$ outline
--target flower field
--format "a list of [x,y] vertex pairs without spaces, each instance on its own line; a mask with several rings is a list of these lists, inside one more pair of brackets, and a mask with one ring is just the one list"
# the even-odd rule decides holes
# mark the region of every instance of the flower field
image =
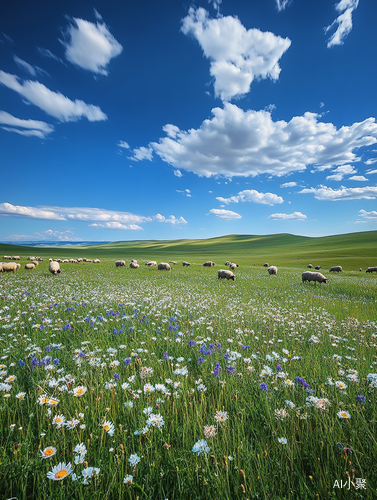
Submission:
[[257,499],[376,498],[377,484],[376,405],[377,383],[377,276],[351,273],[330,276],[327,286],[301,282],[301,269],[279,268],[278,276],[269,276],[265,268],[243,265],[235,271],[237,281],[217,280],[217,267],[205,269],[200,264],[165,272],[141,265],[139,269],[116,268],[113,259],[101,259],[101,264],[62,264],[63,274],[55,276],[48,274],[48,261],[29,273],[24,270],[0,275],[0,497],[6,499],[168,499]]

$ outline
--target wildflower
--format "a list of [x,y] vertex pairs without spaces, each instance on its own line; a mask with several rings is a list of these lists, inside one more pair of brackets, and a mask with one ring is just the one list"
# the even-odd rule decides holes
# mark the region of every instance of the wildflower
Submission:
[[152,426],[160,428],[162,428],[162,427],[165,423],[162,416],[159,414],[154,414],[152,413],[149,417],[146,423],[147,423],[148,426]]
[[8,377],[4,380],[5,383],[9,383],[13,382],[18,378],[14,375],[12,375]]
[[223,411],[219,411],[217,410],[214,417],[216,421],[222,423],[229,419],[228,413]]
[[133,402],[131,401],[126,401],[128,402],[124,402],[124,407],[128,408],[132,408],[133,406]]
[[74,461],[76,465],[81,464],[83,464],[85,460],[85,452],[84,454],[80,454],[76,455],[75,459]]
[[192,449],[193,454],[194,453],[197,453],[198,457],[201,453],[205,453],[207,454],[210,450],[205,440],[199,440],[199,441],[195,443]]
[[124,479],[124,484],[128,485],[132,483],[133,481],[133,476],[131,475],[127,475]]
[[337,414],[338,418],[343,419],[349,419],[351,418],[351,414],[349,412],[342,410],[344,411],[339,411]]
[[62,415],[56,415],[53,420],[52,423],[52,424],[56,426],[57,429],[59,429],[65,425],[66,420],[64,416]]
[[117,373],[116,372],[113,376],[114,380],[119,381],[120,379],[120,375]]
[[83,386],[79,386],[73,389],[73,395],[76,397],[80,397],[84,395],[87,390],[87,387]]
[[149,383],[148,383],[144,385],[143,390],[144,390],[144,394],[146,394],[151,393],[155,391],[155,389],[153,385]]
[[40,451],[42,460],[43,459],[50,458],[55,455],[57,450],[56,449],[56,448],[51,446],[46,448],[42,451],[41,449]]
[[63,462],[64,463],[59,463],[57,466],[53,467],[52,471],[48,472],[47,474],[47,478],[53,480],[61,480],[63,479],[72,473],[73,469],[71,462],[67,464]]
[[287,443],[287,439],[284,437],[280,437],[282,438],[278,438],[278,442],[284,445]]
[[365,403],[366,401],[366,397],[362,395],[358,395],[356,398],[357,402],[360,403]]
[[268,387],[266,383],[261,383],[260,385],[260,389],[264,391],[268,391]]
[[199,357],[198,360],[198,365],[200,366],[203,362],[203,357]]
[[77,419],[72,419],[70,420],[65,423],[65,427],[70,428],[68,429],[72,429],[74,428],[79,424],[79,420]]
[[338,449],[343,449],[344,447],[342,443],[340,442],[339,441],[336,445]]
[[285,404],[291,409],[295,408],[295,404],[293,402],[289,400],[285,400]]
[[24,400],[25,398],[26,392],[21,392],[16,395],[15,396],[16,398],[20,400]]
[[83,443],[76,445],[76,446],[73,451],[77,454],[81,454],[85,455],[87,452],[87,451],[86,447],[84,443]]
[[215,426],[211,425],[209,426],[205,426],[204,429],[204,435],[206,439],[210,438],[215,437],[217,431]]
[[102,429],[107,432],[110,436],[113,436],[115,431],[115,427],[114,424],[109,421],[105,421],[102,425]]
[[288,412],[284,409],[278,409],[276,410],[275,411],[275,418],[278,420],[283,420],[289,417],[289,416]]
[[141,459],[140,458],[137,454],[134,454],[130,456],[128,462],[129,460],[130,465],[134,467],[139,463]]
[[344,390],[348,387],[347,386],[344,382],[340,381],[336,381],[335,384],[339,389]]

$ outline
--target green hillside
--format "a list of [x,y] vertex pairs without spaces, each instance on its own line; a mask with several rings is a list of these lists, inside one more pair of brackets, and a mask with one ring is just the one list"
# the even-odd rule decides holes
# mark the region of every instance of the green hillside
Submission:
[[309,264],[320,265],[325,269],[333,265],[342,265],[345,270],[355,270],[377,265],[377,231],[369,231],[314,238],[285,234],[280,234],[259,236],[255,235],[230,235],[208,239],[184,240],[124,241],[84,247],[28,247],[0,244],[0,255],[19,255],[24,258],[29,255],[38,255],[48,258],[66,258],[85,257],[90,258],[129,259],[134,258],[160,260],[187,260],[197,264],[209,259],[219,264],[229,260],[245,265],[254,265],[259,266],[266,262],[271,264],[289,267],[305,267]]

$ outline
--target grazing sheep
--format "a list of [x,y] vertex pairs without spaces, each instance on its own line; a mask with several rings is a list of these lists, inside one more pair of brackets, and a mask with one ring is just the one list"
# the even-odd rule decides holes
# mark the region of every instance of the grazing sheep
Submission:
[[33,256],[28,256],[27,259],[28,260],[33,261],[31,260],[35,260],[35,257]]
[[131,259],[131,262],[133,262],[137,264],[139,262],[135,259]]
[[35,264],[33,265],[37,266],[39,265],[39,262],[36,260],[35,260],[31,262],[33,263],[31,264]]
[[94,258],[93,263],[100,263],[101,262],[100,259],[95,259]]
[[343,272],[342,266],[334,266],[330,268],[329,272]]
[[230,261],[226,261],[224,265],[227,266],[228,266],[232,263]]
[[179,263],[176,261],[169,261],[170,264],[176,265]]
[[36,268],[34,267],[36,267],[34,263],[29,263],[25,264],[25,270],[31,270]]
[[359,269],[360,273],[362,270],[361,266]]
[[278,270],[276,266],[271,266],[268,268],[268,272],[270,276],[273,275],[277,275],[278,271]]
[[37,260],[41,262],[43,262],[44,258],[43,260],[43,257],[37,257]]
[[13,255],[12,260],[21,260],[20,256],[14,256]]
[[62,272],[61,271],[60,265],[59,263],[55,261],[56,262],[50,262],[49,267],[49,272],[54,275],[55,275]]
[[187,267],[190,266],[190,263],[186,261],[182,261],[182,265],[183,267]]
[[2,272],[14,272],[18,269],[20,268],[20,264],[18,264],[13,262],[11,263],[3,263],[2,266]]
[[234,282],[235,280],[235,275],[229,270],[218,270],[218,279],[222,279],[226,278],[227,280],[232,279]]
[[238,266],[238,265],[234,263],[230,263],[229,266],[229,267],[231,271],[235,270]]
[[146,266],[153,267],[157,267],[157,262],[155,261],[149,261],[145,263]]
[[263,266],[263,267],[267,267],[268,269],[269,265],[268,263],[264,263]]
[[320,270],[323,268],[321,266],[317,265],[316,267],[315,265],[315,270]]
[[170,271],[172,269],[169,263],[165,263],[163,262],[158,264],[158,270],[163,270]]
[[131,269],[135,269],[140,267],[138,263],[132,262],[130,262],[129,267]]
[[373,266],[375,267],[368,267],[366,271],[366,273],[370,273],[377,272],[377,266]]
[[121,267],[125,266],[125,261],[123,260],[117,260],[115,263],[116,267]]
[[309,271],[306,271],[302,273],[302,282],[304,282],[308,281],[308,282],[312,281],[320,283],[326,283],[329,281],[328,280],[322,273]]
[[310,263],[308,266],[309,269],[312,269],[313,267],[312,263],[311,265]]
[[217,265],[214,263],[216,262],[210,261],[205,261],[207,262],[203,263],[203,267],[209,267]]

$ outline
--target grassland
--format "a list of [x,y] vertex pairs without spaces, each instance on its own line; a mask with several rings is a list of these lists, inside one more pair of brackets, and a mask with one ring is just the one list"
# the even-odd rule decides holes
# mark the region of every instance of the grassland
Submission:
[[[112,244],[95,248],[1,249],[2,253],[22,255],[22,268],[16,273],[0,273],[0,498],[55,500],[113,500],[117,499],[162,500],[271,499],[278,500],[355,499],[374,500],[377,496],[377,356],[377,276],[358,272],[360,266],[374,265],[373,232],[319,240],[280,235],[273,237],[232,236],[214,239],[210,251],[206,242],[158,242],[159,248],[149,242]],[[50,276],[46,260],[31,272],[22,269],[28,254],[61,257],[100,257],[101,263],[62,264],[63,274]],[[331,275],[328,285],[302,284],[300,275],[309,262],[325,267],[340,263],[346,270],[343,274]],[[174,266],[172,273],[144,267],[142,259],[200,261],[219,260],[214,268]],[[217,280],[217,271],[228,258],[240,263],[235,282]],[[140,258],[140,269],[115,268],[114,258]],[[270,276],[262,265],[266,260],[279,266],[278,276]],[[354,268],[350,263],[357,244],[362,250]],[[326,248],[333,250],[332,257],[326,257]]]

